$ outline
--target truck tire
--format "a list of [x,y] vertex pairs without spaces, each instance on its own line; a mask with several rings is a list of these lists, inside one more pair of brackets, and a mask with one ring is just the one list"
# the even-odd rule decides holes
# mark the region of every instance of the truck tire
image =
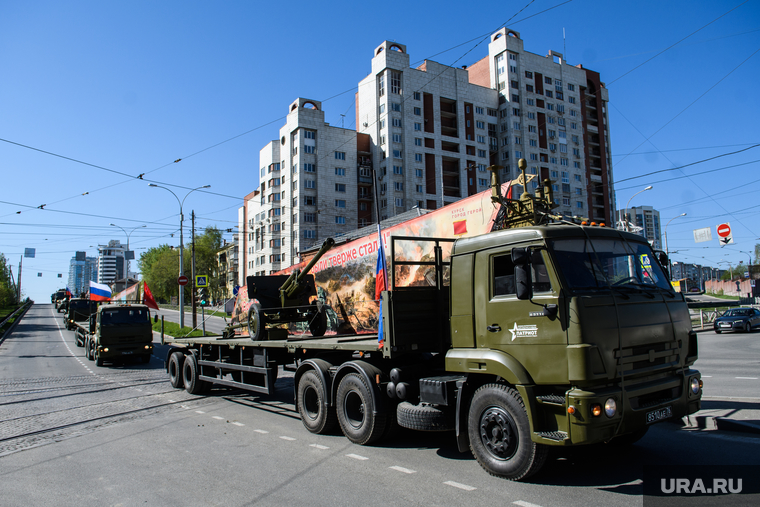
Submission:
[[329,407],[326,402],[327,398],[326,389],[319,375],[313,370],[309,370],[303,374],[299,381],[297,392],[298,410],[304,425],[309,432],[319,434],[325,434],[330,432],[335,428],[337,421],[337,415],[334,407]]
[[362,376],[357,373],[348,373],[341,380],[338,386],[336,396],[336,408],[339,425],[345,436],[354,443],[362,445],[370,444],[382,437],[385,426],[386,418],[385,414],[373,414],[375,408],[369,386],[365,382]]
[[521,480],[537,472],[545,463],[548,451],[547,447],[532,442],[530,426],[524,403],[520,395],[515,389],[499,384],[488,384],[479,388],[473,395],[468,418],[468,429],[471,451],[484,470],[492,475],[512,480]]
[[414,405],[408,402],[402,402],[398,404],[397,413],[398,424],[403,427],[414,430],[425,431],[449,431],[454,429],[455,425],[454,419],[451,415],[436,407],[429,405]]
[[104,363],[102,358],[98,352],[96,347],[93,343],[92,348],[92,352],[95,363],[95,365],[99,367],[103,366]]
[[253,341],[266,340],[266,320],[262,311],[261,306],[257,303],[253,303],[249,309],[247,323],[248,321],[248,326],[249,336]]
[[170,355],[167,368],[170,379],[170,385],[174,388],[184,388],[182,369],[183,371],[184,356],[181,352],[175,351]]
[[91,361],[94,360],[94,356],[92,354],[92,347],[90,342],[90,338],[89,337],[85,339],[85,352],[87,359]]
[[199,379],[200,370],[194,355],[188,353],[183,364],[182,372],[183,381],[185,389],[189,394],[198,395],[205,393],[208,388],[208,383]]

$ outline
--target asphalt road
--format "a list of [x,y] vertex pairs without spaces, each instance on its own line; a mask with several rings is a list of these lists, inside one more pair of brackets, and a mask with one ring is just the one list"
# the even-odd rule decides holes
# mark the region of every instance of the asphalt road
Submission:
[[[145,365],[137,362],[111,367],[95,367],[75,345],[73,333],[63,330],[60,317],[50,305],[34,305],[13,334],[0,345],[0,497],[5,505],[304,505],[406,505],[641,506],[643,467],[652,464],[756,464],[760,438],[662,423],[654,426],[645,438],[627,451],[600,446],[555,452],[541,474],[528,483],[512,483],[484,473],[470,455],[457,453],[452,434],[401,433],[396,439],[378,446],[356,446],[340,435],[315,435],[305,431],[293,406],[292,378],[283,372],[272,397],[215,388],[209,396],[192,396],[170,387],[162,364],[163,347],[156,345],[156,359]],[[701,358],[697,365],[705,375],[705,394],[729,404],[754,403],[748,396],[757,384],[737,377],[750,376],[760,362],[760,333],[712,336],[700,332]]]

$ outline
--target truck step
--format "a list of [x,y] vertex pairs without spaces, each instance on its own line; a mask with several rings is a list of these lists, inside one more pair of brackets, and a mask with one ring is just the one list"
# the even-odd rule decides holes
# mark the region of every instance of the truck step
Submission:
[[543,403],[557,405],[565,405],[565,398],[560,395],[552,394],[550,395],[545,395],[537,396],[536,398],[539,403]]
[[537,435],[543,438],[555,441],[565,441],[568,437],[568,433],[561,431],[549,431],[547,432],[536,432],[536,436]]

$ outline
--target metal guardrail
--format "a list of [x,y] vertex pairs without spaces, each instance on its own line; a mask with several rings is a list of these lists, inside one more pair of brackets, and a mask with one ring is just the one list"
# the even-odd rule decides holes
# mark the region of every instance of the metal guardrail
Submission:
[[19,313],[23,312],[26,308],[32,304],[33,303],[29,302],[21,306],[14,311],[1,321],[0,322],[0,328],[4,327],[7,322],[12,319],[16,317]]

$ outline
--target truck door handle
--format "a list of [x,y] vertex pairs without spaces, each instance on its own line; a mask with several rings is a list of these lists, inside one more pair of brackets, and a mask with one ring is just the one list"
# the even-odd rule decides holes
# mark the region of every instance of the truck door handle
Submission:
[[498,324],[493,324],[495,325],[491,325],[487,326],[487,330],[490,332],[498,332],[502,330]]

